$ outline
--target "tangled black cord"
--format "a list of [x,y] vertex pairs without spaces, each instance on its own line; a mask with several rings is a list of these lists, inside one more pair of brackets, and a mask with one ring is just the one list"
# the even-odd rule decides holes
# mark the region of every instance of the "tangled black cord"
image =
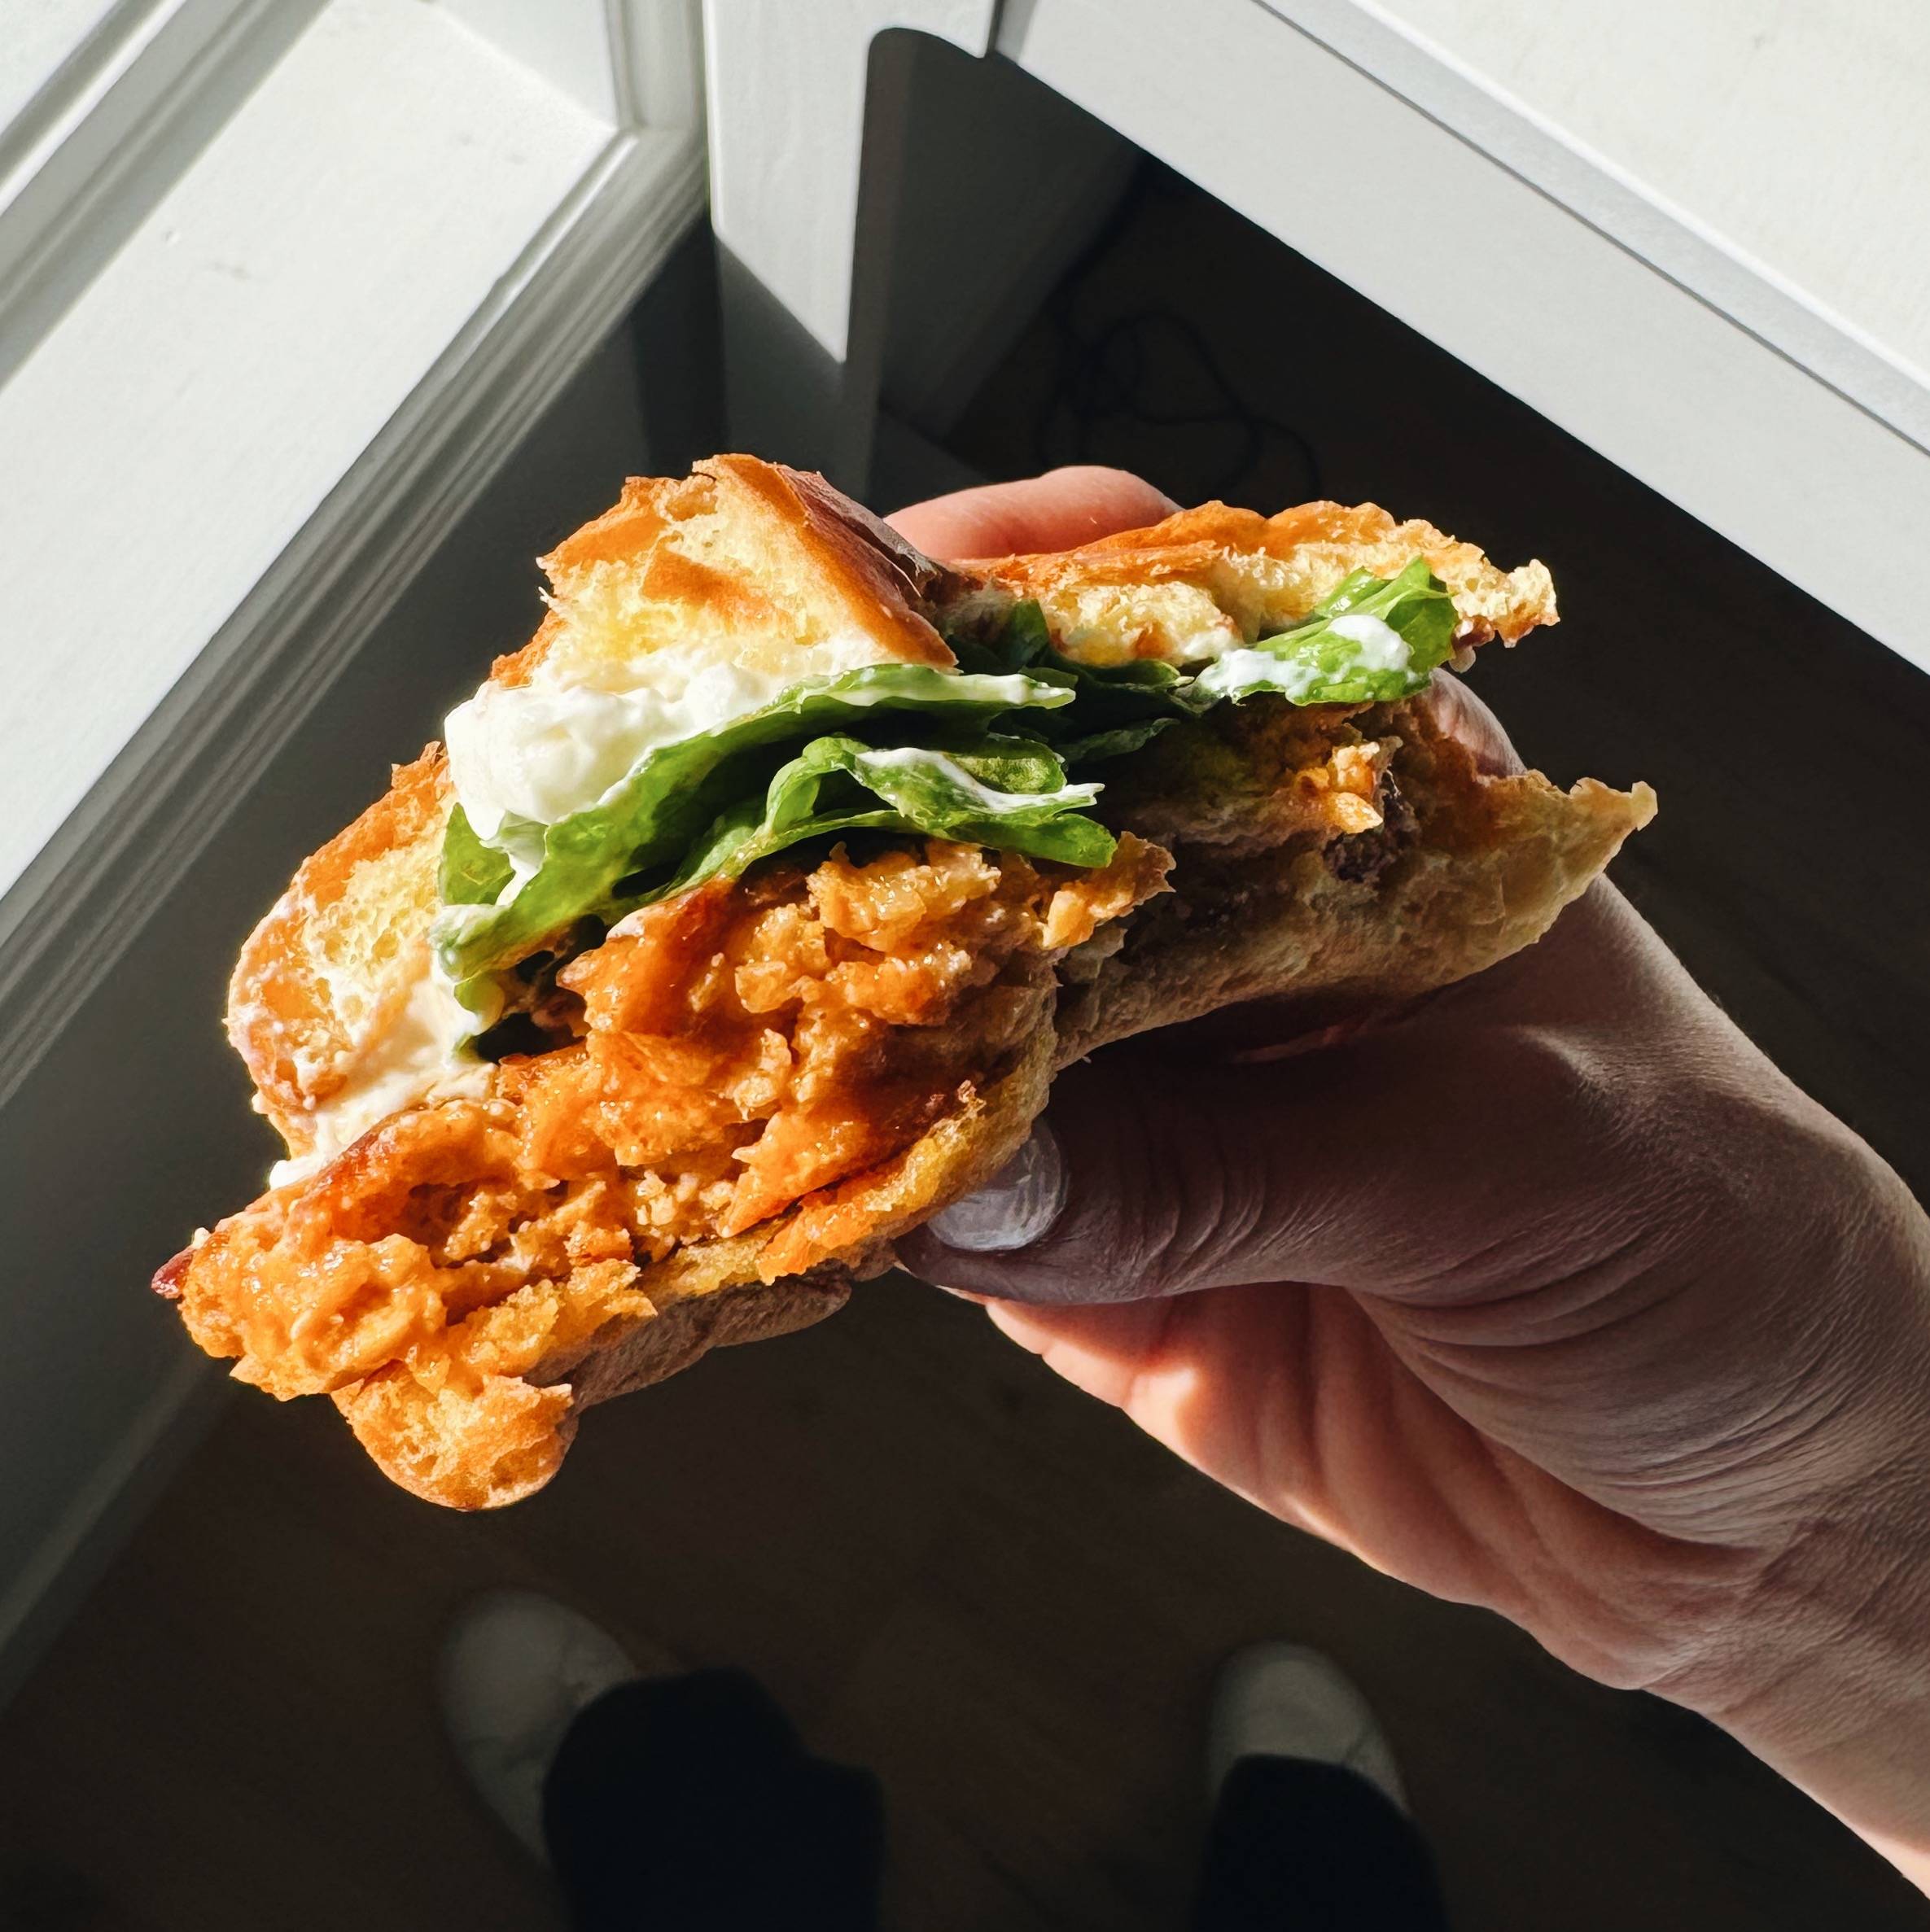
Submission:
[[[1175,191],[1176,177],[1149,164],[1046,305],[1046,317],[1057,339],[1057,365],[1051,398],[1035,426],[1035,457],[1039,469],[1092,460],[1096,433],[1109,421],[1161,428],[1232,428],[1241,432],[1237,453],[1206,494],[1237,500],[1241,484],[1275,444],[1286,444],[1304,474],[1304,497],[1320,496],[1320,466],[1312,444],[1298,429],[1247,404],[1203,331],[1191,318],[1170,308],[1148,308],[1083,329],[1075,314],[1090,272],[1120,239],[1151,196]],[[1144,391],[1162,330],[1172,337],[1219,401],[1203,409],[1166,409]]]

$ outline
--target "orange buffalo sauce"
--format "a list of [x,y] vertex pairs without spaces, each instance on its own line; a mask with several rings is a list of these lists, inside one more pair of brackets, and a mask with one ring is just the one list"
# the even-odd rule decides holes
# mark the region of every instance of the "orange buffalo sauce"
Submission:
[[521,1112],[523,1165],[566,1179],[606,1166],[662,1171],[667,1165],[716,1176],[694,1192],[676,1235],[738,1234],[803,1196],[885,1159],[928,1127],[965,1079],[984,1076],[1011,1056],[1037,1009],[1036,974],[1007,968],[1078,945],[1158,886],[1164,857],[1129,836],[1106,868],[1083,872],[940,841],[855,863],[840,848],[811,872],[776,868],[749,885],[716,882],[632,916],[558,977],[583,1002],[584,1038],[560,1050],[504,1064],[498,1088]]

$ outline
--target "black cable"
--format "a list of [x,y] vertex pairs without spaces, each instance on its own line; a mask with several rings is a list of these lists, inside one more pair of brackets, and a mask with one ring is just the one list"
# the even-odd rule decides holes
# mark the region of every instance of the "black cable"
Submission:
[[[1178,177],[1149,161],[1056,290],[1044,312],[1057,340],[1057,368],[1050,399],[1034,428],[1035,461],[1040,469],[1091,460],[1095,437],[1102,425],[1116,421],[1150,428],[1232,428],[1240,431],[1237,459],[1223,470],[1218,484],[1206,493],[1237,500],[1241,483],[1264,457],[1271,442],[1286,443],[1304,474],[1306,497],[1320,495],[1320,466],[1312,444],[1296,427],[1247,404],[1205,333],[1191,317],[1169,308],[1144,308],[1089,330],[1081,327],[1075,313],[1092,273],[1127,234],[1153,196],[1175,192]],[[1144,393],[1153,347],[1161,330],[1171,331],[1219,402],[1214,408],[1182,411],[1161,408],[1155,396]]]

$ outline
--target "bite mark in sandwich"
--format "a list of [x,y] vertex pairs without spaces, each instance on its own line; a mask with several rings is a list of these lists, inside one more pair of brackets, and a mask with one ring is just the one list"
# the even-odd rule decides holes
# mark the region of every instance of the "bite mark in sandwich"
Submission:
[[1260,995],[1384,1005],[1479,970],[1536,938],[1653,811],[1649,793],[1485,774],[1438,720],[1427,693],[1439,668],[1555,619],[1551,586],[1538,563],[1507,573],[1428,525],[1324,503],[1266,518],[1214,504],[1066,553],[940,566],[812,476],[728,456],[678,481],[644,481],[547,558],[549,614],[371,809],[306,863],[245,946],[230,990],[230,1031],[289,1151],[261,1199],[202,1235],[156,1276],[200,1344],[276,1397],[329,1393],[384,1471],[421,1496],[464,1508],[514,1501],[553,1475],[585,1407],[681,1368],[710,1346],[786,1331],[834,1309],[854,1279],[889,1266],[893,1239],[988,1178],[1024,1140],[1057,1067],[1111,1039]]

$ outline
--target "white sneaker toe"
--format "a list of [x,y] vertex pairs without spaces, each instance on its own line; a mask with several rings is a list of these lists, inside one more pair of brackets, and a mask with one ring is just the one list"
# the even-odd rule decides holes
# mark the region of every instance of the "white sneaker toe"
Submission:
[[1391,1747],[1365,1698],[1333,1661],[1316,1650],[1284,1643],[1265,1643],[1236,1653],[1223,1664],[1215,1685],[1208,1737],[1209,1794],[1215,1794],[1235,1763],[1247,1755],[1305,1758],[1344,1766],[1371,1781],[1403,1812],[1407,1805]]
[[487,1592],[466,1606],[446,1637],[438,1671],[439,1699],[446,1729],[464,1770],[486,1803],[537,1859],[545,1858],[541,1828],[542,1789],[550,1764],[574,1717],[605,1691],[639,1674],[616,1640],[589,1619],[549,1598],[522,1589]]

